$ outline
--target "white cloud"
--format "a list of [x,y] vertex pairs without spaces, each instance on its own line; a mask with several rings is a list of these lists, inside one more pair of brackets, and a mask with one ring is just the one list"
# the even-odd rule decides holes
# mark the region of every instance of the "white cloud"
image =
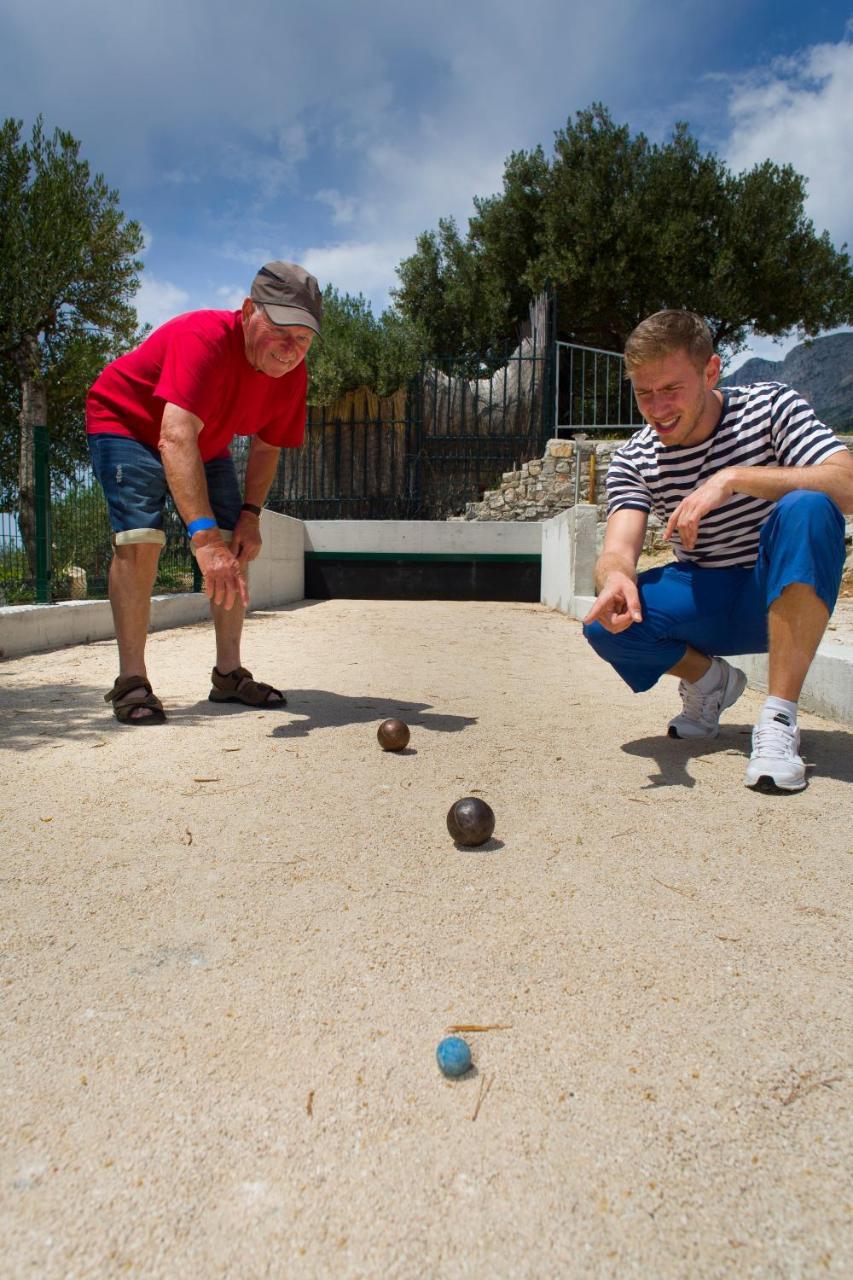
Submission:
[[853,119],[853,40],[845,39],[838,43],[811,46],[796,57],[773,61],[768,68],[758,69],[735,82],[729,104],[732,127],[726,159],[737,172],[768,158],[780,164],[789,163],[808,179],[807,211],[819,232],[827,229],[836,244],[853,239],[853,167],[850,149],[850,130]]
[[220,255],[229,260],[239,263],[251,272],[249,279],[254,275],[262,264],[275,260],[292,261],[292,255],[287,252],[276,251],[269,245],[247,244],[234,240],[230,240],[219,248]]
[[332,220],[334,225],[344,225],[352,223],[354,220],[358,203],[355,198],[343,196],[336,188],[324,188],[316,192],[315,198],[318,202],[328,205],[332,212]]
[[[299,11],[276,0],[255,0],[242,7],[225,0],[145,0],[133,7],[108,0],[85,0],[72,8],[61,0],[4,0],[0,8],[0,102],[3,112],[32,117],[41,110],[49,127],[58,122],[84,140],[87,153],[123,190],[153,182],[192,183],[200,165],[207,174],[239,165],[239,151],[247,158],[272,153],[279,164],[266,173],[274,182],[283,181],[308,154],[311,118],[328,109],[355,124],[374,105],[384,80],[384,60],[367,24],[329,20],[329,0]],[[174,158],[163,164],[162,150]],[[283,61],[282,41],[289,49]]]
[[247,295],[247,286],[231,285],[217,287],[214,292],[217,300],[220,306],[227,309],[237,309],[241,307],[244,300]]
[[284,159],[294,166],[305,160],[309,153],[308,142],[308,132],[302,123],[291,123],[279,131],[278,144],[280,153]]
[[175,316],[190,309],[190,294],[181,288],[167,281],[158,280],[145,271],[141,278],[141,285],[134,299],[134,303],[140,322],[156,327]]
[[398,262],[412,250],[408,240],[400,241],[381,240],[370,242],[361,241],[343,242],[331,246],[309,248],[301,253],[300,262],[316,276],[322,288],[331,282],[339,291],[354,294],[363,293],[372,303],[375,311],[379,312],[389,304],[388,290],[396,282],[395,269]]
[[204,175],[202,164],[197,162],[162,170],[159,178],[165,185],[178,187],[196,185],[202,182]]

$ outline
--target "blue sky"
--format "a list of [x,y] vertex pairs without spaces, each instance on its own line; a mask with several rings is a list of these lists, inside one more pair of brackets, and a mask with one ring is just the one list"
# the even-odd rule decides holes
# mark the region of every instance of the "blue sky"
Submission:
[[[67,128],[81,141],[84,156],[119,190],[124,211],[141,222],[146,232],[145,268],[137,309],[151,324],[196,307],[238,305],[258,264],[272,257],[304,262],[324,284],[367,295],[377,310],[386,305],[399,260],[413,251],[416,234],[452,213],[464,228],[473,197],[499,190],[504,158],[514,149],[546,146],[574,112],[601,99],[619,122],[663,140],[680,118],[737,171],[767,157],[792,164],[809,179],[809,216],[839,245],[853,241],[853,167],[848,123],[853,119],[853,6],[849,3],[668,0],[433,0],[428,4],[277,0],[137,0],[133,6],[106,0],[0,0],[0,114]],[[791,344],[755,340],[753,352],[778,359]]]

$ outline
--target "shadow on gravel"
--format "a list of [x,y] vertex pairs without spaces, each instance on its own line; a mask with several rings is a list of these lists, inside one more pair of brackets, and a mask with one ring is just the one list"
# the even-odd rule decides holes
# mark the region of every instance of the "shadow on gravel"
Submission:
[[287,690],[287,705],[261,708],[235,703],[211,703],[206,699],[184,706],[168,696],[164,698],[168,718],[165,725],[123,726],[113,717],[111,709],[103,700],[104,688],[87,685],[42,682],[35,686],[3,688],[0,706],[0,750],[28,751],[51,746],[77,744],[90,747],[104,744],[113,735],[185,732],[204,723],[208,718],[247,714],[266,717],[273,737],[302,738],[316,728],[357,723],[377,723],[390,716],[402,717],[411,728],[442,732],[458,732],[478,722],[472,717],[431,713],[429,704],[363,697],[348,697],[323,690]]
[[494,853],[502,850],[506,847],[505,842],[494,837],[476,846],[466,846],[454,840],[455,851],[465,854],[473,854]]
[[[672,739],[667,736],[653,736],[623,743],[620,749],[627,754],[655,761],[658,773],[651,773],[644,789],[678,786],[689,788],[710,779],[710,771],[702,768],[703,762],[711,763],[714,756],[722,753],[743,756],[744,767],[750,754],[752,725],[724,725],[718,738],[710,741],[691,742]],[[846,782],[853,782],[853,731],[807,728],[802,731],[801,753],[806,764],[809,777],[827,777]],[[691,763],[699,764],[696,777],[692,774]]]
[[429,704],[385,699],[371,699],[367,697],[351,697],[323,690],[304,689],[287,691],[288,701],[286,711],[300,718],[274,726],[270,736],[288,738],[303,737],[316,729],[347,724],[378,723],[391,716],[402,718],[412,730],[421,729],[442,732],[458,732],[478,722],[475,717],[432,713]]
[[[111,730],[124,731],[103,699],[104,688],[77,684],[58,684],[45,681],[35,686],[5,687],[2,692],[2,709],[0,713],[0,749],[26,751],[53,745],[72,743],[91,745],[97,740],[102,741]],[[165,726],[146,726],[147,731],[164,730]]]

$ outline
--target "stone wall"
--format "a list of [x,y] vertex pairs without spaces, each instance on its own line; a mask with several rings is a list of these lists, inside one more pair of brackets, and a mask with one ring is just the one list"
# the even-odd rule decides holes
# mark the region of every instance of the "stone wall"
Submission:
[[[457,519],[496,521],[544,521],[573,506],[577,497],[579,502],[601,505],[605,498],[604,477],[612,455],[621,442],[616,440],[574,441],[553,439],[548,442],[544,457],[524,463],[518,470],[503,473],[500,487],[485,493],[481,502],[467,504],[465,514]],[[579,449],[580,476],[576,476]]]

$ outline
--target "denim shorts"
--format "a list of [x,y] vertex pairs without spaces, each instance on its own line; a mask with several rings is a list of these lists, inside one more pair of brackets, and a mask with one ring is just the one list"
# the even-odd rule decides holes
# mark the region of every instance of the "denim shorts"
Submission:
[[[129,437],[102,433],[87,435],[94,472],[105,494],[115,545],[143,542],[165,544],[163,512],[168,486],[159,451]],[[229,452],[204,463],[210,505],[220,530],[227,534],[234,529],[240,514],[242,498],[234,464]]]

